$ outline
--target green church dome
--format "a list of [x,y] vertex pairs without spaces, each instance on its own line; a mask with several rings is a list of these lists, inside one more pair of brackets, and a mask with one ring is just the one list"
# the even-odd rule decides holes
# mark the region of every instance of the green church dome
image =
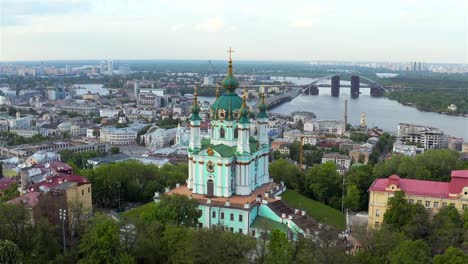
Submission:
[[211,108],[212,112],[212,119],[223,119],[230,120],[237,119],[239,114],[239,110],[242,106],[242,98],[237,95],[237,93],[225,93],[219,97],[213,104]]
[[236,77],[231,74],[230,76],[229,74],[222,80],[221,85],[230,92],[233,92],[239,85],[239,83]]
[[215,119],[219,119],[232,120],[240,118],[240,109],[242,106],[242,98],[234,91],[239,85],[237,78],[233,75],[232,62],[231,56],[229,57],[228,66],[228,71],[226,77],[221,81],[221,85],[225,88],[225,92],[214,102],[211,108],[211,118]]

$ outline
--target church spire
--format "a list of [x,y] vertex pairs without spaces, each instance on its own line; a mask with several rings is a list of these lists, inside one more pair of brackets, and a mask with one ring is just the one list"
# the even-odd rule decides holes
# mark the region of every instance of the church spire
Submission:
[[248,107],[246,103],[247,99],[247,91],[245,87],[244,86],[244,91],[242,99],[243,100],[242,105],[240,109],[241,119],[240,117],[240,122],[243,123],[249,123],[249,117],[248,119],[249,113]]
[[268,108],[267,104],[265,102],[265,94],[263,93],[260,94],[260,98],[261,100],[259,106],[258,104],[259,114],[256,116],[259,118],[267,118],[268,116],[266,112]]
[[220,95],[219,89],[219,85],[217,83],[216,86],[216,99],[218,99]]
[[197,88],[195,85],[194,90],[194,98],[193,105],[191,109],[192,114],[191,119],[192,120],[201,120],[200,115],[199,117],[200,108],[198,104],[198,100],[197,95],[198,97]]
[[227,74],[225,78],[223,79],[221,83],[224,88],[226,89],[228,94],[234,94],[234,90],[238,87],[239,83],[235,76],[233,75],[232,58],[232,53],[234,52],[230,47],[229,50],[227,52],[229,53],[228,68]]

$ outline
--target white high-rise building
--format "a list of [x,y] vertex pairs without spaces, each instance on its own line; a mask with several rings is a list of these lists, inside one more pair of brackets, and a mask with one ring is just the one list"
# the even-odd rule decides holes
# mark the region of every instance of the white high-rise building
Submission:
[[65,72],[66,75],[70,75],[72,73],[72,69],[71,65],[66,65]]
[[100,74],[104,74],[106,70],[105,67],[106,69],[105,65],[105,61],[101,61],[100,64]]
[[108,60],[108,70],[107,68],[108,74],[112,74],[113,72],[113,68],[114,70],[113,65],[113,60]]

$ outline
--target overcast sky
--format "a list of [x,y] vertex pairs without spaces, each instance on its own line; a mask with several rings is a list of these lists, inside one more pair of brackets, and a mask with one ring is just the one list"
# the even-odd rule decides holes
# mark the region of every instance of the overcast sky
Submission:
[[227,47],[231,46],[236,51],[232,58],[240,60],[294,60],[383,61],[412,61],[468,63],[468,0],[312,0],[141,0],[0,0],[0,60],[106,59],[225,59]]

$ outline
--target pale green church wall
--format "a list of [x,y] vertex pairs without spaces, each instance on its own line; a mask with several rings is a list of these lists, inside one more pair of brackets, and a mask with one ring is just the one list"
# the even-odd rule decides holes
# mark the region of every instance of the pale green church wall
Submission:
[[258,215],[269,218],[270,219],[281,223],[282,221],[281,217],[279,216],[274,212],[265,204],[261,204],[259,208]]
[[[248,234],[249,228],[252,221],[248,210],[243,210],[231,208],[205,205],[199,205],[198,207],[202,212],[202,216],[198,219],[199,223],[202,223],[203,227],[206,228],[215,226],[220,225],[225,227],[225,230],[230,230],[230,228],[233,228],[233,232],[238,232],[242,231],[243,234]],[[224,219],[221,219],[221,213],[224,213]],[[239,215],[242,215],[242,221],[240,221]],[[257,214],[255,212],[250,211],[250,214]],[[233,214],[233,220],[231,220],[231,214]],[[213,212],[215,213],[215,217],[213,217]],[[255,217],[252,218],[255,219]]]

